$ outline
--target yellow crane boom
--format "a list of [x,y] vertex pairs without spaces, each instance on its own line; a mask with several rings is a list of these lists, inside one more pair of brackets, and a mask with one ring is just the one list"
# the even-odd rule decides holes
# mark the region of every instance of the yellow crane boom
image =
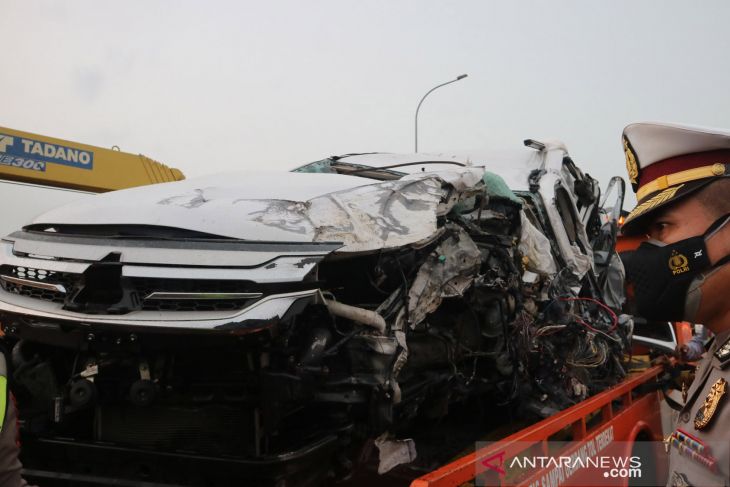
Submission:
[[103,192],[150,184],[181,180],[185,178],[181,171],[155,161],[141,154],[137,155],[20,131],[8,128],[0,127],[0,180],[5,180],[94,192]]

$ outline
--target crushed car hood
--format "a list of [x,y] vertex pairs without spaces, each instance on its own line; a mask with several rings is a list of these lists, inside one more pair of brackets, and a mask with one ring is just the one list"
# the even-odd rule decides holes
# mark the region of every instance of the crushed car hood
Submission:
[[36,218],[32,225],[142,225],[176,228],[242,240],[277,242],[340,242],[345,245],[340,251],[358,252],[395,247],[425,239],[437,232],[437,214],[459,201],[459,192],[477,185],[484,173],[483,168],[466,167],[454,170],[410,175],[395,181],[380,181],[347,175],[279,172],[232,173],[107,193],[57,208]]

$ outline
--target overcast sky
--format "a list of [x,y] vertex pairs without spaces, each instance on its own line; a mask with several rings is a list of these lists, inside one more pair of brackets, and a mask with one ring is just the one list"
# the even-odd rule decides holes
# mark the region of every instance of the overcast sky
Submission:
[[519,145],[524,138],[562,138],[578,164],[605,184],[611,175],[625,173],[619,133],[631,121],[664,120],[730,128],[730,66],[728,62],[730,7],[729,1],[484,1],[211,1],[4,1],[0,18],[2,52],[0,82],[0,125],[105,147],[117,145],[125,151],[144,154],[183,170],[189,177],[238,168],[287,168],[334,154],[363,151],[413,151],[413,116],[418,101],[429,88],[465,72],[470,77],[432,93],[421,109],[419,147],[422,152],[475,152]]

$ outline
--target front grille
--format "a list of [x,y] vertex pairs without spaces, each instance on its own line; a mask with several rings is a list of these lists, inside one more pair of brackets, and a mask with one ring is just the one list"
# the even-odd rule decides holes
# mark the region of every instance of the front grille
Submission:
[[[82,275],[78,274],[60,272],[17,266],[11,266],[5,265],[0,267],[0,274],[20,279],[41,283],[59,285],[64,287],[68,292],[79,280]],[[0,280],[3,289],[8,292],[32,298],[58,303],[63,303],[66,297],[66,293],[55,290],[42,289],[28,285]]]
[[28,286],[21,285],[13,283],[3,282],[2,285],[4,289],[8,292],[27,297],[58,303],[63,303],[65,299],[65,293],[39,289]]
[[231,311],[241,309],[252,303],[257,299],[209,299],[174,299],[170,300],[152,299],[146,299],[142,305],[142,309],[146,311]]
[[42,282],[62,285],[68,289],[72,287],[82,275],[77,274],[24,267],[16,266],[0,266],[0,273],[23,279],[32,280]]
[[[121,278],[121,287],[128,288],[128,293],[137,296],[129,302],[137,303],[134,307],[146,311],[179,311],[186,312],[219,311],[233,311],[243,309],[254,302],[259,298],[182,299],[146,299],[154,292],[202,293],[250,293],[256,285],[249,281],[173,279],[159,278]],[[95,303],[97,295],[84,299],[85,308],[81,308],[68,296],[82,297],[83,293],[76,293],[90,282],[89,276],[25,267],[4,265],[0,267],[0,274],[39,283],[61,285],[67,292],[39,288],[28,285],[0,280],[0,284],[5,291],[30,298],[67,305],[69,309],[83,312],[94,306],[98,314],[98,305],[105,303]],[[103,287],[115,288],[120,286],[120,277],[115,277],[113,282],[95,282],[94,289],[101,292]],[[115,306],[110,301],[106,301],[109,307]],[[121,313],[132,311],[129,307]],[[108,277],[102,281],[112,281]],[[121,311],[114,309],[115,314]]]
[[168,278],[131,278],[132,285],[142,298],[147,296],[154,292],[177,292],[226,293],[249,292],[255,292],[257,287],[255,283],[248,281],[218,280],[166,279]]
[[255,284],[249,281],[164,279],[160,278],[131,278],[132,285],[143,300],[142,309],[149,311],[231,311],[241,309],[255,302],[257,298],[221,299],[145,299],[155,292],[208,293],[241,293],[252,292]]

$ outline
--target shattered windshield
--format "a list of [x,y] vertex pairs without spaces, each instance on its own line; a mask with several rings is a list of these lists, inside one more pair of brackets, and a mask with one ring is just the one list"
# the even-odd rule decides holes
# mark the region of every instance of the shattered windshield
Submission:
[[295,169],[291,172],[340,174],[358,176],[371,179],[385,180],[401,179],[406,173],[364,165],[344,162],[335,158],[329,158],[323,160],[314,162]]
[[379,180],[388,180],[399,179],[407,174],[406,173],[392,170],[393,169],[375,167],[359,164],[355,164],[343,161],[338,158],[328,158],[323,160],[318,161],[296,168],[291,172],[312,173],[322,173],[350,175]]

